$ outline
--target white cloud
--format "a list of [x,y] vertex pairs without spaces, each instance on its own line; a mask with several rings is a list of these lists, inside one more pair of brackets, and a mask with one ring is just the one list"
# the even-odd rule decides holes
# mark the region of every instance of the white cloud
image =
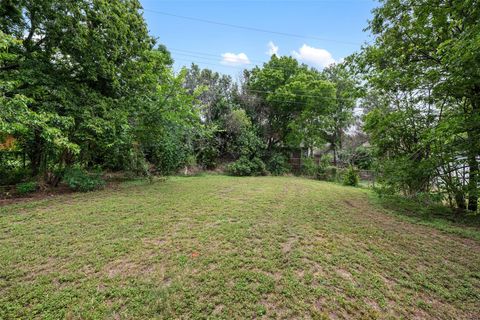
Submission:
[[328,66],[336,62],[334,58],[332,57],[331,53],[324,49],[319,48],[315,48],[304,44],[299,50],[299,52],[295,51],[292,52],[293,56],[301,61],[316,67],[320,67],[323,68]]
[[225,53],[223,54],[222,55],[222,59],[221,64],[225,65],[236,66],[247,65],[251,63],[249,59],[245,53],[241,53],[237,54],[233,53]]
[[274,55],[278,55],[278,53],[279,47],[275,45],[271,40],[268,44],[268,48],[269,48],[267,52],[265,53],[268,54],[270,56]]

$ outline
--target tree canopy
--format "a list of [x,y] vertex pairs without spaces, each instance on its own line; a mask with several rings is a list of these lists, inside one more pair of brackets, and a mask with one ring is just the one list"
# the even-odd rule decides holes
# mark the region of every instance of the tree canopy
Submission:
[[[194,64],[175,72],[173,59],[168,49],[149,35],[139,0],[106,1],[102,0],[43,0],[7,0],[0,2],[0,184],[13,184],[24,181],[37,180],[44,184],[55,185],[69,172],[92,170],[125,171],[136,175],[171,174],[194,167],[201,169],[229,168],[238,175],[271,173],[282,174],[291,171],[292,158],[300,159],[307,175],[318,175],[316,167],[351,166],[374,169],[381,178],[380,191],[414,197],[435,197],[464,212],[478,210],[480,143],[480,4],[477,0],[383,0],[375,10],[367,29],[373,36],[373,41],[342,62],[320,69],[312,68],[290,56],[272,55],[269,61],[244,71],[240,81]],[[350,167],[349,173],[353,179],[356,171]]]
[[373,11],[374,16],[370,23],[369,28],[375,36],[375,44],[365,47],[356,59],[367,89],[367,96],[378,95],[383,101],[367,115],[365,128],[371,137],[385,171],[390,186],[412,193],[430,191],[435,186],[440,187],[459,208],[465,208],[466,195],[468,195],[468,209],[477,211],[478,201],[479,170],[478,159],[480,152],[480,50],[480,3],[476,1],[447,1],[435,0],[409,1],[389,0]]

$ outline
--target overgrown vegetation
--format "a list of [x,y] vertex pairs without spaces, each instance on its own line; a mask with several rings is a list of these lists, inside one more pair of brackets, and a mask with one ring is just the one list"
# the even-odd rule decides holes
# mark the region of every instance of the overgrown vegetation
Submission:
[[376,164],[383,177],[382,183],[391,193],[414,197],[427,193],[441,193],[443,201],[464,214],[478,211],[480,144],[480,25],[480,3],[476,1],[392,1],[386,1],[375,10],[369,28],[375,37],[375,41],[352,59],[358,67],[358,72],[365,85],[364,107],[367,111],[364,129],[369,135],[376,159]]
[[37,189],[37,183],[35,182],[23,182],[25,183],[20,183],[16,185],[16,192],[21,195],[23,195],[35,192]]
[[[94,168],[111,171],[124,171],[137,176],[170,175],[194,164],[202,169],[212,169],[229,162],[228,171],[236,175],[263,175],[269,170],[271,174],[280,175],[290,172],[289,158],[294,151],[304,153],[308,160],[316,147],[321,149],[329,142],[336,163],[346,130],[353,122],[353,108],[358,94],[353,77],[347,64],[338,64],[321,71],[300,63],[294,58],[273,55],[268,63],[245,71],[242,81],[237,83],[232,78],[195,65],[174,74],[171,55],[165,46],[158,44],[148,33],[138,0],[115,2],[81,0],[73,4],[68,1],[49,0],[40,2],[36,1],[3,2],[0,7],[0,70],[1,105],[0,116],[0,158],[7,160],[0,163],[1,185],[15,184],[27,180],[35,180],[45,186],[57,186],[61,181],[71,185],[72,176],[62,174],[74,170],[90,171]],[[307,175],[316,175],[311,166]],[[85,189],[76,184],[73,189]]]
[[104,187],[105,181],[101,177],[101,172],[88,173],[84,169],[77,167],[67,169],[63,176],[65,182],[72,190],[84,192],[92,191]]
[[288,173],[291,172],[291,167],[289,163],[288,164],[288,159],[284,154],[280,153],[275,153],[269,157],[267,164],[267,170],[273,175],[283,175]]
[[265,175],[267,171],[266,172],[266,167],[262,160],[256,157],[252,159],[245,157],[241,157],[236,161],[230,164],[227,168],[227,172],[235,176],[250,176]]
[[[174,75],[170,53],[150,37],[137,0],[111,2],[82,0],[73,2],[69,1],[48,0],[44,1],[5,1],[0,4],[0,105],[0,153],[10,161],[0,163],[0,170],[9,172],[3,183],[15,183],[24,178],[35,178],[43,183],[55,185],[62,177],[56,175],[73,166],[80,166],[88,169],[97,166],[105,170],[121,170],[143,173],[151,167],[162,174],[174,172],[182,166],[192,147],[189,143],[192,135],[201,130],[200,116],[193,102],[195,97],[184,88],[186,71]],[[25,174],[10,173],[19,172],[21,167]]]
[[[480,11],[477,1],[384,1],[374,12],[369,28],[376,40],[343,62],[319,70],[300,63],[292,57],[272,55],[270,61],[245,71],[239,83],[230,77],[195,65],[175,73],[172,68],[173,61],[166,47],[157,43],[148,33],[138,0],[115,2],[83,0],[73,3],[63,0],[30,1],[2,1],[0,27],[0,184],[7,185],[36,180],[43,186],[56,186],[63,178],[62,173],[74,167],[128,172],[137,176],[170,175],[195,165],[202,169],[214,169],[227,163],[228,172],[235,175],[285,174],[291,172],[337,181],[342,179],[344,169],[352,166],[364,170],[375,170],[384,191],[411,197],[431,193],[443,195],[442,202],[461,212],[477,212],[479,195],[480,123],[479,27]],[[313,165],[313,156],[327,158],[324,154],[331,155],[331,162]],[[362,120],[354,115],[354,107],[364,110]]]
[[359,182],[359,177],[358,173],[356,169],[352,167],[349,167],[344,174],[343,179],[343,184],[347,186],[358,186]]

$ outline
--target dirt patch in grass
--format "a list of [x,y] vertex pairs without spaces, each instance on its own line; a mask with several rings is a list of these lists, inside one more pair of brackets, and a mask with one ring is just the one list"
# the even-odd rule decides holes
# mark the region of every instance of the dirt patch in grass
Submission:
[[283,254],[287,254],[291,251],[294,244],[295,244],[296,240],[295,238],[289,238],[287,241],[282,244],[282,252]]
[[344,269],[337,269],[336,272],[344,279],[351,282],[354,282],[354,278],[352,274],[346,270]]

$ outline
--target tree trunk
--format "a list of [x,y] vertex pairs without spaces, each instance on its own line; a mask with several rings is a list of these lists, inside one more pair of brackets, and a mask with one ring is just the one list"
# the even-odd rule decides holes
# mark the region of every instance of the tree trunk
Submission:
[[331,146],[334,148],[332,148],[333,152],[333,163],[336,168],[337,164],[337,156],[336,147],[335,145]]
[[32,145],[29,149],[28,156],[30,161],[30,165],[31,173],[33,177],[37,176],[40,172],[42,162],[43,154],[44,149],[43,151],[42,141],[40,135],[40,131],[36,130],[35,129],[33,147]]
[[480,133],[480,127],[478,123],[478,119],[480,112],[480,87],[476,87],[474,98],[472,100],[472,113],[469,117],[467,125],[468,145],[468,151],[467,149],[468,157],[469,172],[468,195],[468,210],[476,212],[478,208],[478,203],[479,165],[476,157],[480,155],[479,145]]
[[462,212],[466,209],[466,204],[464,194],[461,190],[457,190],[455,194],[455,201],[458,209]]
[[474,154],[473,154],[468,158],[469,164],[469,172],[468,195],[468,210],[476,212],[478,208],[478,180],[479,167],[478,163]]

